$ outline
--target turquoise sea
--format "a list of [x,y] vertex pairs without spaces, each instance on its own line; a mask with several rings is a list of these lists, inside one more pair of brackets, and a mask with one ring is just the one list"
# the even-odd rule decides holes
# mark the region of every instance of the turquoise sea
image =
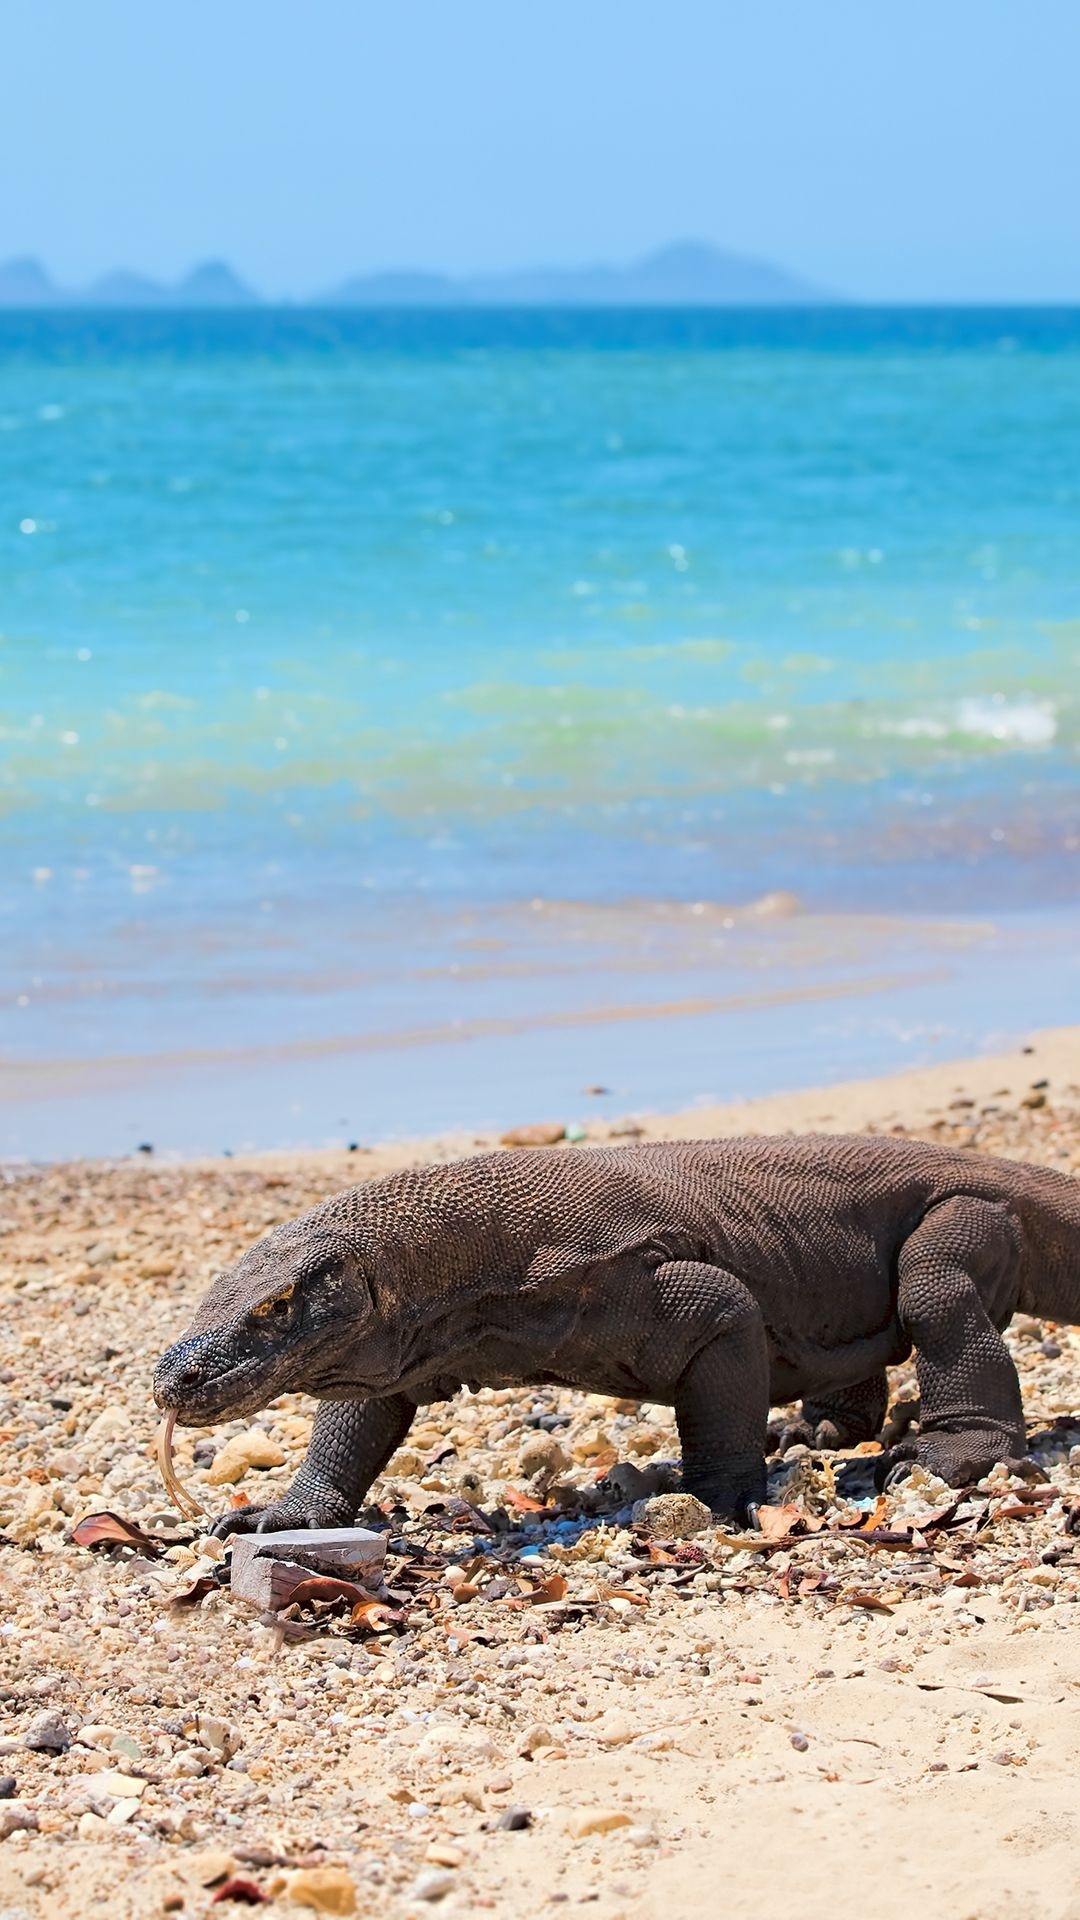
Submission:
[[1080,312],[815,310],[811,312],[0,314],[0,1155],[189,1150],[374,1137],[726,1097],[964,1051],[1078,1014],[1080,870]]

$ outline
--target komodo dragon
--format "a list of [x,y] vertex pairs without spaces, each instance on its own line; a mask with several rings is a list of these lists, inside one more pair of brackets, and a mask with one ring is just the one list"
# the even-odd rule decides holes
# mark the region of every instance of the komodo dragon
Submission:
[[885,1463],[918,1462],[958,1487],[1026,1451],[1019,1381],[1000,1334],[1015,1310],[1080,1323],[1080,1182],[1058,1172],[895,1137],[785,1136],[498,1154],[393,1174],[335,1196],[260,1240],[212,1284],[188,1331],[158,1362],[155,1399],[188,1426],[251,1414],[284,1392],[305,1391],[319,1399],[308,1455],[280,1502],[231,1510],[217,1524],[220,1531],[349,1524],[421,1406],[470,1386],[551,1383],[673,1405],[682,1444],[684,1485],[720,1515],[738,1517],[764,1496],[768,1406],[802,1398],[804,1417],[836,1446],[876,1436],[886,1411],[886,1367],[917,1351],[922,1431],[893,1448]]

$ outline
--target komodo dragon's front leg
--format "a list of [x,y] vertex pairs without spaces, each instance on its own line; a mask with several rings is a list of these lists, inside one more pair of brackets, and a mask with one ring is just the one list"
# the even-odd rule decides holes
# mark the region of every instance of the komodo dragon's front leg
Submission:
[[671,1394],[682,1447],[684,1488],[720,1515],[745,1521],[748,1505],[766,1499],[765,1445],[769,1404],[769,1357],[764,1321],[757,1302],[739,1278],[715,1266],[680,1260],[662,1265],[655,1274],[661,1323],[657,1341],[660,1357],[665,1359],[675,1342],[692,1354],[681,1369]]
[[322,1401],[317,1408],[310,1443],[303,1462],[283,1498],[269,1506],[245,1506],[226,1513],[215,1522],[212,1531],[221,1536],[236,1532],[351,1526],[367,1490],[407,1434],[416,1413],[416,1403],[402,1394],[361,1401]]
[[902,1441],[886,1457],[887,1463],[915,1461],[958,1488],[978,1480],[999,1460],[1020,1470],[1027,1447],[1018,1376],[997,1327],[1006,1325],[1015,1306],[1023,1246],[1020,1226],[1005,1205],[960,1195],[934,1208],[900,1249],[898,1310],[901,1323],[914,1348],[921,1396],[920,1436]]

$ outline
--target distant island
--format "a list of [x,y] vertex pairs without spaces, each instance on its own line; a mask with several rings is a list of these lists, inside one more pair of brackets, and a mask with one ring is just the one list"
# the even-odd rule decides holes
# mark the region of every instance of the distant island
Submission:
[[[699,242],[686,241],[663,247],[623,267],[539,268],[453,277],[424,271],[398,270],[358,275],[314,298],[289,304],[326,309],[361,308],[760,306],[834,303],[837,297],[770,263]],[[267,304],[225,261],[203,262],[177,283],[167,286],[133,271],[116,269],[81,290],[59,287],[36,258],[19,258],[0,265],[0,308],[243,309]]]

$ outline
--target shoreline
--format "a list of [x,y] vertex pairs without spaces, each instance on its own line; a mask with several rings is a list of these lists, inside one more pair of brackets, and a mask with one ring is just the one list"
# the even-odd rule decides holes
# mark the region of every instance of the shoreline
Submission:
[[[743,1101],[698,1103],[669,1112],[643,1112],[590,1125],[580,1146],[705,1137],[731,1137],[741,1133],[820,1132],[833,1133],[883,1130],[893,1125],[904,1131],[923,1131],[941,1122],[963,1128],[980,1108],[1000,1097],[1006,1115],[1009,1101],[1022,1102],[1039,1081],[1050,1080],[1050,1092],[1072,1089],[1080,1098],[1080,1024],[1032,1030],[1028,1042],[1006,1051],[951,1059],[880,1075],[767,1094]],[[365,1145],[355,1151],[339,1148],[280,1148],[225,1155],[145,1156],[146,1167],[264,1171],[342,1169],[368,1176],[432,1160],[445,1160],[499,1149],[501,1134],[458,1129]],[[557,1115],[523,1112],[517,1125],[558,1124]],[[952,1107],[955,1101],[972,1101],[972,1107]],[[86,1164],[140,1164],[128,1160]]]

